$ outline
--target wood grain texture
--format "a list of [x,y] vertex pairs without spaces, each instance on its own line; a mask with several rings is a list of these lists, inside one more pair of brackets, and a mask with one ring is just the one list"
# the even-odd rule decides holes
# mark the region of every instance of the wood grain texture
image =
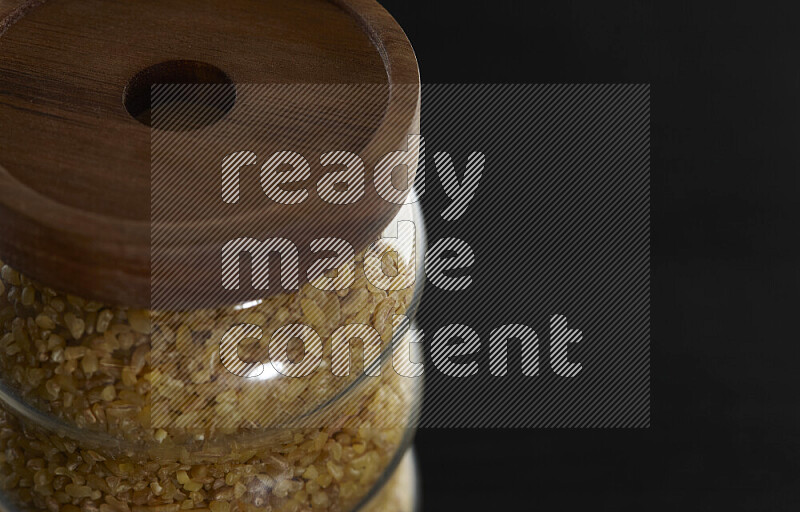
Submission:
[[[415,55],[404,33],[385,10],[372,0],[139,0],[133,3],[108,0],[0,0],[0,257],[24,273],[57,289],[119,304],[143,306],[150,305],[150,200],[151,130],[131,117],[124,107],[123,94],[129,81],[141,70],[168,60],[191,60],[207,63],[224,71],[235,84],[372,84],[386,89],[385,101],[372,111],[354,109],[353,133],[363,134],[364,122],[372,122],[370,133],[355,144],[369,166],[388,149],[406,148],[406,134],[419,132],[419,78]],[[355,208],[330,209],[316,197],[289,215],[265,201],[254,203],[236,215],[263,226],[258,237],[286,236],[302,246],[319,232],[350,239],[357,246],[365,246],[393,216],[398,207],[370,195]],[[207,211],[203,218],[181,220],[188,229],[203,233],[209,220],[229,223],[230,219],[209,219]],[[188,262],[176,286],[190,286],[194,270]],[[199,248],[185,245],[174,249],[177,260]],[[415,93],[397,94],[400,87]]]

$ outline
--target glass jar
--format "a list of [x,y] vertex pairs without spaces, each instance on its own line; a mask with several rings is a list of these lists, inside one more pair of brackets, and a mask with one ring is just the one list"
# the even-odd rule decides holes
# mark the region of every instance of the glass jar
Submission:
[[[52,290],[0,264],[0,483],[4,493],[1,506],[10,509],[176,512],[180,510],[234,511],[239,510],[410,510],[413,506],[413,463],[402,462],[412,438],[421,387],[420,379],[400,376],[392,367],[392,349],[407,337],[409,322],[420,299],[424,227],[417,202],[403,207],[382,238],[356,258],[354,285],[345,290],[325,292],[308,283],[297,292],[213,310],[178,312],[152,311],[107,305]],[[316,372],[297,379],[283,373],[252,335],[228,347],[219,341],[235,325],[259,328],[262,340],[272,340],[285,325],[312,326],[322,342],[322,356]],[[413,281],[385,291],[373,285],[368,274],[376,263],[385,276],[413,276]],[[401,220],[415,223],[415,239],[390,238]],[[237,353],[240,372],[222,363],[226,350]],[[335,340],[351,342],[352,352],[334,350]],[[381,349],[374,351],[364,332],[372,332]],[[368,331],[346,331],[355,324]]]
[[[259,511],[347,511],[368,508],[406,510],[396,498],[411,479],[408,469],[395,473],[412,439],[421,383],[395,372],[394,355],[405,346],[420,292],[424,231],[418,206],[400,206],[413,183],[419,151],[420,82],[415,54],[402,29],[375,0],[292,2],[254,0],[117,2],[112,0],[43,2],[0,1],[0,44],[8,58],[0,62],[0,120],[7,129],[0,138],[0,261],[0,307],[0,504],[3,508],[97,512]],[[225,281],[225,270],[254,242],[261,256],[274,252],[266,241],[290,242],[294,273],[280,295],[266,292],[266,263],[250,265],[251,287]],[[311,271],[332,240],[348,243],[354,260]],[[417,229],[413,239],[394,238],[399,220],[411,220]],[[158,124],[159,112],[177,112],[177,123]],[[320,285],[343,276],[354,278],[345,288]],[[349,188],[352,159],[363,187]],[[405,181],[393,171],[405,166]]]
[[[62,445],[67,446],[64,439],[48,444],[46,436],[36,435],[24,429],[17,419],[0,409],[0,445],[5,453],[18,455],[21,451],[26,458],[15,466],[9,462],[8,456],[3,454],[4,470],[0,475],[3,479],[4,494],[0,494],[0,512],[17,512],[33,508],[37,510],[168,510],[184,510],[180,507],[189,501],[160,505],[140,506],[107,495],[98,507],[91,494],[78,505],[71,503],[59,504],[55,492],[49,496],[43,496],[35,490],[36,482],[50,481],[60,487],[55,481],[60,476],[65,485],[73,485],[76,474],[69,474],[44,476],[47,457],[59,457],[64,453]],[[385,468],[372,487],[351,510],[359,512],[413,512],[419,509],[419,498],[417,469],[412,448],[400,453]],[[95,472],[86,476],[88,491],[95,495],[103,489],[111,487],[110,480],[119,488],[126,485],[114,475],[104,478]],[[221,491],[212,498],[224,498],[211,503],[206,507],[197,507],[192,510],[235,510],[243,508],[240,503],[230,504],[227,487],[220,487]],[[318,495],[317,502],[312,504],[312,509],[322,510],[335,509],[337,505]],[[164,493],[165,489],[160,482],[150,483],[147,487]],[[289,502],[283,506],[303,511],[302,505]],[[311,481],[304,478],[310,470],[303,470],[304,487],[308,487]],[[191,476],[197,467],[188,466],[184,471]],[[11,484],[20,486],[13,490],[4,489]],[[33,490],[30,485],[22,487],[26,480],[35,485]],[[72,493],[80,492],[82,488],[73,486]],[[234,484],[233,498],[235,501],[237,484]],[[246,486],[243,495],[249,493]],[[255,506],[244,509],[259,509]]]

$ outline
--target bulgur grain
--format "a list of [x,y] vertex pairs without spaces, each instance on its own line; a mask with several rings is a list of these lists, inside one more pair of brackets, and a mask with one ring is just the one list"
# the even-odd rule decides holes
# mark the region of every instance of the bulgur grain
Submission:
[[[334,380],[328,371],[307,379],[267,381],[262,387],[234,386],[205,403],[180,399],[199,395],[226,372],[215,358],[222,327],[235,322],[257,323],[267,337],[284,325],[303,321],[314,327],[327,344],[336,327],[352,323],[367,323],[385,335],[392,314],[405,314],[411,301],[412,289],[385,292],[375,289],[360,270],[352,289],[325,293],[308,284],[295,294],[267,298],[252,308],[166,314],[104,305],[42,287],[0,262],[0,379],[30,405],[74,427],[111,436],[121,443],[100,444],[91,434],[77,439],[60,435],[0,410],[0,485],[15,501],[46,510],[73,512],[176,512],[180,510],[207,510],[214,512],[306,510],[350,510],[365,496],[404,445],[407,418],[412,406],[407,382],[387,378],[344,397],[349,406],[332,420],[304,428],[284,428],[249,437],[243,434],[259,422],[240,415],[240,403],[270,403],[279,419],[304,414],[345,390],[352,380]],[[153,390],[175,393],[169,397],[186,408],[169,412],[177,419],[186,419],[186,428],[152,428],[151,409],[162,404]],[[177,364],[167,368],[152,366],[152,339],[165,340]],[[372,425],[400,396],[406,400],[406,408],[384,426]],[[235,422],[222,427],[206,423],[215,413]],[[252,356],[264,359],[256,345]],[[377,392],[388,386],[393,392]]]

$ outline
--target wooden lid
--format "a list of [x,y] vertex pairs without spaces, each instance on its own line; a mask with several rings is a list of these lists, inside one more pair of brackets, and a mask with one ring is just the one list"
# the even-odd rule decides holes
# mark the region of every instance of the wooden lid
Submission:
[[[140,108],[130,98],[130,89],[150,73],[152,82],[184,82],[188,71],[200,82],[243,84],[370,84],[385,89],[381,101],[361,102],[351,94],[337,112],[353,112],[351,140],[366,164],[366,182],[370,184],[372,167],[386,151],[407,148],[407,135],[419,132],[419,75],[414,53],[404,33],[388,13],[373,0],[140,0],[132,3],[115,0],[0,0],[0,257],[21,272],[53,288],[93,299],[134,306],[151,306],[151,127],[133,117],[131,109]],[[347,207],[329,205],[312,193],[309,200],[291,210],[268,200],[250,201],[233,214],[221,210],[178,219],[188,234],[169,251],[177,266],[171,284],[186,294],[198,292],[195,282],[212,278],[192,268],[203,251],[195,234],[207,232],[206,226],[246,219],[247,226],[259,226],[250,238],[287,237],[299,246],[301,262],[313,259],[307,243],[322,234],[348,239],[358,250],[377,237],[399,208],[368,187],[363,201]],[[318,105],[310,104],[295,116],[308,126],[323,126]],[[205,172],[220,173],[218,157]],[[269,155],[260,155],[259,165]],[[211,281],[219,287],[218,275]]]

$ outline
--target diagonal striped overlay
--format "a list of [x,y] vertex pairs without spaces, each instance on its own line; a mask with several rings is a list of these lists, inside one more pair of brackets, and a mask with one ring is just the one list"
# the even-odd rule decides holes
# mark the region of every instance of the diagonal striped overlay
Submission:
[[[457,238],[470,244],[476,261],[468,273],[474,284],[458,293],[428,286],[417,321],[425,333],[428,361],[435,362],[436,337],[452,331],[452,324],[468,324],[481,345],[474,355],[461,359],[477,362],[477,375],[456,379],[437,371],[426,372],[425,406],[420,424],[425,427],[569,427],[612,428],[649,426],[650,300],[649,85],[579,84],[547,85],[518,84],[453,85],[423,85],[422,126],[428,160],[439,152],[450,153],[462,184],[469,178],[470,154],[482,152],[486,160],[479,187],[465,212],[453,206],[450,175],[428,167],[423,205],[430,243],[435,248],[437,240]],[[507,367],[503,376],[492,373],[503,366],[501,345],[491,345],[493,334],[498,340],[508,337]],[[564,354],[558,344],[576,334],[580,333]],[[470,337],[462,335],[456,342],[467,343]]]
[[[396,141],[370,141],[387,152],[385,160],[360,154],[385,114],[380,107],[389,95],[417,92],[367,84],[303,85],[272,84],[236,86],[234,108],[230,86],[177,84],[154,87],[151,195],[154,323],[152,364],[168,378],[153,381],[153,420],[158,426],[192,428],[212,418],[218,428],[237,428],[231,417],[251,427],[334,425],[357,412],[352,403],[377,403],[372,394],[384,386],[401,398],[385,401],[383,412],[369,411],[374,426],[406,425],[424,379],[425,404],[417,421],[421,427],[534,428],[642,428],[650,425],[650,195],[649,86],[640,84],[424,84],[420,133],[409,132],[408,147],[398,147]],[[390,216],[378,214],[380,201],[403,202],[402,178],[384,171],[407,166],[426,219],[427,233],[411,233],[431,246],[426,258],[418,254],[411,272],[384,279],[392,283],[383,303],[372,298],[358,311],[353,297],[364,298],[362,291],[345,289],[348,275],[378,283],[384,267],[365,267],[365,229],[377,240]],[[308,320],[323,369],[282,385],[282,374],[291,361],[279,360],[266,348],[275,332],[303,332],[299,320]],[[231,303],[234,312],[212,309],[170,312],[193,300],[171,283],[193,280],[172,250],[192,244],[215,249],[197,256],[202,276],[216,279],[200,303]],[[304,283],[284,274],[285,269],[317,269],[316,278],[337,267],[336,290],[308,293]],[[426,288],[411,337],[407,318],[390,318],[405,311],[404,290],[417,290]],[[333,267],[308,266],[309,247],[356,257],[357,263],[332,257]],[[273,207],[273,218],[236,214],[267,200]],[[258,294],[235,306],[232,289],[257,284]],[[182,228],[195,220],[221,216],[203,233]],[[360,389],[355,375],[337,378],[341,368],[370,374]],[[231,343],[225,329],[236,323],[248,335]],[[346,347],[352,333],[360,333],[350,358],[331,347]],[[346,392],[353,398],[339,410],[327,410]],[[347,218],[360,219],[358,234],[346,230]],[[288,225],[287,238],[260,245]],[[398,245],[412,244],[407,233],[397,228]],[[392,360],[399,346],[414,362]],[[380,359],[382,372],[357,361]],[[258,345],[244,358],[243,339]],[[325,202],[331,208],[314,210],[308,206]],[[253,258],[236,260],[244,247]],[[357,110],[361,123],[348,121]],[[340,212],[344,222],[330,222]],[[266,258],[277,251],[281,261]]]

